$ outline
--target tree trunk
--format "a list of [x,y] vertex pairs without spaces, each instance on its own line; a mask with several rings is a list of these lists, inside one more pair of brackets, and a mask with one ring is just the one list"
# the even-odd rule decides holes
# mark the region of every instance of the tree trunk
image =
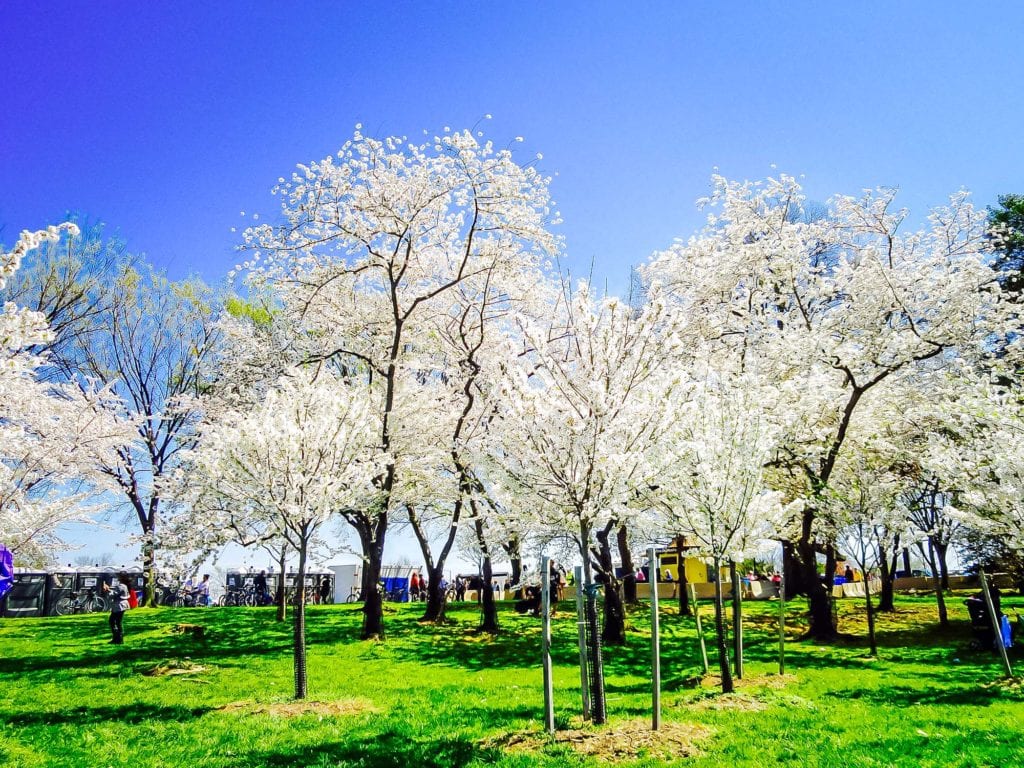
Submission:
[[485,554],[482,560],[482,581],[480,593],[482,613],[480,629],[490,634],[497,634],[499,630],[497,614],[497,609],[492,582],[493,578],[492,562],[489,554]]
[[426,609],[419,621],[423,622],[443,622],[445,618],[445,593],[441,586],[443,575],[443,563],[438,563],[432,568],[428,568],[428,579]]
[[[932,544],[938,566],[938,573],[940,577],[940,588],[946,592],[950,592],[948,561],[947,562],[949,545],[945,542],[934,541]],[[936,573],[934,563],[932,566],[933,574]]]
[[610,521],[606,526],[595,533],[599,544],[598,557],[598,562],[604,582],[604,619],[602,633],[602,642],[606,645],[625,645],[624,609],[618,581],[615,575],[609,539],[614,523]]
[[628,543],[628,533],[625,525],[620,525],[617,531],[617,545],[623,572],[622,587],[623,603],[635,606],[638,602],[635,566]]
[[944,591],[942,585],[942,578],[937,567],[937,559],[936,548],[929,539],[927,552],[929,565],[931,569],[933,582],[937,603],[937,608],[940,627],[944,628],[949,626],[948,615],[944,597]]
[[[793,542],[781,542],[782,548],[782,580],[785,584],[785,593],[784,598],[794,597],[798,595],[810,595],[811,591],[805,581],[806,573],[800,558],[797,554],[797,549]],[[817,580],[817,565],[815,562],[814,573],[814,580],[808,584],[813,585]]]
[[797,593],[801,588],[808,597],[809,623],[808,638],[820,641],[827,641],[835,639],[837,635],[832,609],[832,594],[817,571],[816,551],[812,543],[800,541],[796,548],[800,559],[799,566],[799,586],[792,591],[787,579],[786,587],[787,593]]
[[685,562],[684,535],[678,534],[675,538],[677,562],[677,583],[679,612],[681,616],[690,616],[692,612],[689,598],[688,581],[686,573]]
[[[880,545],[879,557],[880,561],[881,579],[881,585],[877,610],[881,612],[891,613],[895,611],[894,600],[894,570],[883,547]],[[894,556],[894,560],[899,556]]]
[[154,532],[151,526],[144,531],[144,541],[142,547],[143,572],[144,578],[143,597],[142,606],[147,607],[155,607],[159,604],[156,592],[157,575],[156,570],[156,553]]
[[[299,562],[295,597],[296,601],[294,623],[294,648],[293,661],[296,699],[305,699],[307,694],[306,654],[305,635],[305,582],[308,539],[306,528],[304,526],[299,551]],[[284,580],[284,576],[282,572],[282,585]]]
[[[509,558],[511,566],[511,584],[516,585],[520,585],[522,578],[522,569],[521,546],[518,538],[511,538],[502,546]],[[526,595],[521,587],[514,594],[515,599],[523,599]]]
[[495,635],[499,633],[499,628],[496,603],[494,599],[492,584],[493,575],[492,564],[486,539],[483,524],[477,509],[475,500],[471,498],[470,503],[473,514],[474,527],[477,538],[477,542],[482,554],[481,577],[482,582],[478,594],[482,612],[480,630]]
[[364,614],[361,640],[384,638],[383,612],[383,596],[378,588],[382,567],[384,538],[387,516],[382,514],[376,518],[377,522],[371,535],[366,537],[363,549],[364,569],[362,581],[364,603],[363,610]]
[[733,693],[734,687],[729,662],[725,634],[724,611],[720,572],[721,564],[720,558],[716,557],[714,561],[715,576],[714,580],[715,592],[715,617],[716,643],[721,679],[722,693]]
[[909,550],[909,548],[905,548],[902,550],[903,568],[904,572],[907,577],[913,576],[911,565]]

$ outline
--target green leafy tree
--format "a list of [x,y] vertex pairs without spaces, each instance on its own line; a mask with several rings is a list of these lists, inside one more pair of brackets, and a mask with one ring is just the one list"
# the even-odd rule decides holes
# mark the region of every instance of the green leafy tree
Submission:
[[1024,196],[1016,193],[998,196],[998,207],[988,207],[989,237],[996,247],[998,254],[993,266],[1001,275],[1000,282],[1005,292],[1016,302],[1020,302],[1024,288],[1024,275],[1021,274],[1024,269]]

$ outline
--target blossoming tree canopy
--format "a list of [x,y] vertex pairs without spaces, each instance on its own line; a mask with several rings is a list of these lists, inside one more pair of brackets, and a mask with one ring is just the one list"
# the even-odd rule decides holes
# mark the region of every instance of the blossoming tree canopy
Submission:
[[438,415],[416,397],[426,371],[444,377],[452,359],[437,354],[438,317],[453,317],[468,301],[478,303],[489,295],[488,285],[502,285],[509,296],[526,293],[528,284],[505,280],[508,275],[537,267],[558,248],[547,227],[558,220],[548,194],[547,181],[531,164],[519,164],[509,149],[498,149],[470,131],[448,132],[416,145],[404,137],[370,138],[358,130],[336,155],[299,168],[289,180],[281,179],[276,191],[281,199],[283,226],[253,225],[244,235],[253,258],[239,268],[249,268],[250,281],[272,292],[309,350],[308,359],[331,360],[348,370],[360,370],[379,394],[379,447],[390,458],[376,481],[382,495],[376,507],[347,516],[364,545],[364,592],[368,601],[363,633],[369,638],[382,632],[382,610],[374,588],[379,574],[389,517],[400,501],[394,497],[404,454],[423,449],[403,440],[403,435],[427,434],[415,426]]
[[[685,310],[691,336],[746,350],[789,398],[789,426],[775,464],[803,480],[802,495],[813,500],[826,488],[852,422],[860,418],[859,403],[865,394],[927,365],[935,365],[954,355],[978,355],[990,334],[1006,335],[1006,322],[995,275],[987,264],[984,214],[973,209],[964,193],[953,197],[948,206],[934,210],[923,230],[903,233],[905,211],[893,210],[894,192],[886,190],[832,199],[824,216],[807,215],[802,189],[795,180],[785,176],[759,183],[729,181],[716,176],[707,228],[695,237],[657,256],[644,272],[653,289],[669,297]],[[823,637],[833,635],[827,593],[817,585],[815,554],[833,544],[815,538],[816,503],[805,507],[796,549],[801,565],[802,587],[812,595],[812,634]]]
[[[371,389],[360,379],[335,375],[327,366],[294,368],[267,391],[261,403],[253,408],[211,414],[198,447],[187,456],[184,499],[195,517],[206,522],[199,530],[237,524],[228,517],[245,516],[250,528],[285,538],[298,555],[298,590],[301,599],[310,545],[318,531],[331,516],[343,508],[373,507],[380,495],[375,482],[389,459],[380,449],[380,408]],[[296,699],[306,694],[305,663],[304,604],[300,598],[296,605],[295,655]]]
[[[59,525],[74,519],[86,519],[95,509],[86,502],[108,484],[97,468],[99,459],[123,438],[125,427],[107,415],[102,402],[110,393],[94,392],[87,387],[38,382],[32,374],[44,359],[29,349],[47,343],[53,338],[43,314],[6,303],[0,316],[0,538],[22,560],[41,562],[60,542],[56,532]],[[62,231],[78,233],[74,223],[35,232],[23,232],[12,251],[0,253],[0,285],[16,271],[25,256],[46,241],[58,241]]]

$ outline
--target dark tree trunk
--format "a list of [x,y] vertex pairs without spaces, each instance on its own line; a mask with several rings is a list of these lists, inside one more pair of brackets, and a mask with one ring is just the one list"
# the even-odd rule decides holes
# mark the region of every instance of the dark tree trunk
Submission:
[[485,554],[482,560],[482,581],[480,593],[482,614],[480,627],[482,631],[492,634],[497,634],[499,630],[497,614],[497,607],[492,586],[493,570],[490,556]]
[[492,586],[493,572],[491,559],[482,521],[476,508],[476,501],[471,498],[470,503],[473,514],[474,527],[477,538],[477,542],[482,554],[481,579],[481,588],[478,593],[482,611],[480,630],[495,635],[499,632],[497,609]]
[[154,532],[150,526],[144,533],[144,541],[142,547],[143,573],[144,577],[143,598],[142,606],[155,608],[158,604],[158,597],[156,593],[156,553]]
[[443,622],[445,618],[445,593],[441,587],[443,576],[443,564],[439,563],[432,568],[428,568],[428,579],[426,609],[420,621],[425,622]]
[[810,591],[805,585],[804,570],[801,566],[801,562],[797,555],[796,548],[792,542],[782,540],[782,570],[785,592],[784,599],[790,599],[798,595],[809,595]]
[[[521,545],[518,537],[513,537],[503,544],[503,548],[509,558],[511,566],[511,584],[516,585],[520,585],[522,578],[522,568]],[[521,587],[515,591],[514,596],[517,599],[522,599],[526,595]]]
[[[305,635],[305,585],[307,546],[307,530],[303,528],[299,551],[299,560],[295,598],[296,600],[294,622],[294,645],[293,662],[296,699],[305,699],[307,694],[306,652]],[[284,576],[282,572],[282,585],[284,580]]]
[[[937,602],[937,608],[939,625],[944,628],[949,626],[948,616],[941,576],[937,566],[937,557],[936,548],[929,539],[927,553],[928,560],[932,573],[933,584]],[[921,547],[923,554],[925,547]]]
[[677,570],[678,577],[677,582],[677,591],[679,610],[681,616],[690,616],[692,612],[689,599],[688,590],[688,581],[685,566],[685,559],[684,538],[682,534],[678,534],[675,539],[676,544]]
[[623,574],[622,583],[623,603],[631,605],[636,605],[638,601],[635,568],[628,542],[628,534],[625,525],[620,525],[617,530],[617,543],[620,560],[622,564]]
[[729,662],[725,633],[723,596],[721,584],[721,563],[719,558],[715,558],[714,562],[715,576],[714,582],[715,588],[715,621],[717,653],[721,678],[722,693],[733,693],[734,687]]
[[902,552],[903,566],[903,570],[906,576],[909,577],[913,575],[910,558],[909,548],[904,548]]
[[883,547],[880,546],[879,557],[880,562],[881,580],[879,599],[877,610],[881,612],[891,613],[895,611],[894,600],[894,581],[895,565],[898,559],[898,555],[894,555],[891,563]]
[[[808,598],[809,622],[808,638],[820,641],[827,641],[835,639],[837,635],[832,609],[832,593],[817,572],[816,551],[811,542],[798,542],[797,549],[800,559],[800,587]],[[788,594],[797,592],[787,583],[786,588]]]
[[387,523],[387,515],[381,514],[376,519],[376,523],[371,530],[366,531],[366,536],[362,535],[364,568],[362,582],[364,602],[363,609],[364,614],[361,640],[384,638],[383,609],[383,597],[378,587],[382,566],[384,542],[384,535]]
[[948,551],[949,545],[945,542],[933,541],[932,545],[934,549],[935,560],[937,561],[938,571],[935,570],[935,564],[932,564],[933,574],[938,574],[940,578],[940,588],[946,592],[950,591],[949,581],[948,556]]
[[602,642],[606,645],[625,645],[625,629],[624,608],[618,580],[615,576],[609,539],[614,523],[612,521],[595,533],[600,547],[597,553],[597,563],[604,582],[604,619],[602,633]]

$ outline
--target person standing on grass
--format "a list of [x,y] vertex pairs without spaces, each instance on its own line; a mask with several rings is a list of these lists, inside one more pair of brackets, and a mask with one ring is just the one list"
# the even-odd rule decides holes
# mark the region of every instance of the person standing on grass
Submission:
[[122,572],[117,575],[117,584],[109,585],[103,581],[103,591],[109,594],[111,609],[109,620],[112,637],[110,644],[123,644],[123,615],[129,608],[129,577],[127,573]]
[[270,604],[271,600],[269,593],[267,579],[265,570],[261,570],[254,580],[254,588],[258,597],[258,603],[260,606]]

